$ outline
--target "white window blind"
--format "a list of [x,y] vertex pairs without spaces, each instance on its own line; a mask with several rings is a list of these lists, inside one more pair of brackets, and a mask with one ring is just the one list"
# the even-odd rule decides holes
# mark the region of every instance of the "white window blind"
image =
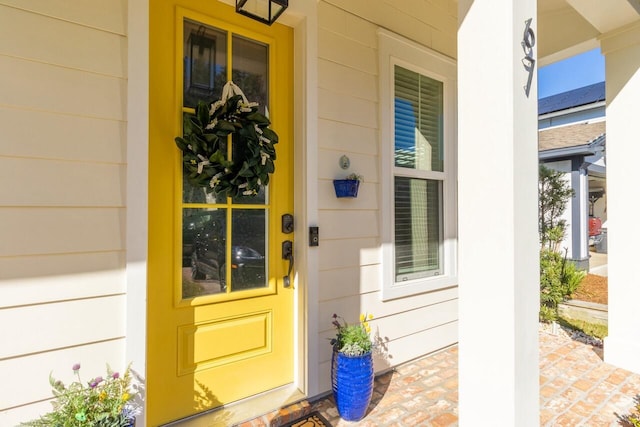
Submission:
[[[427,179],[423,172],[430,171],[443,172],[443,139],[442,122],[443,100],[443,83],[396,65],[394,69],[394,127],[395,131],[394,154],[395,161],[394,186],[395,214],[395,281],[399,282],[442,274],[441,255],[442,231],[441,213],[442,209],[442,180]],[[403,176],[403,169],[411,169],[411,177]]]

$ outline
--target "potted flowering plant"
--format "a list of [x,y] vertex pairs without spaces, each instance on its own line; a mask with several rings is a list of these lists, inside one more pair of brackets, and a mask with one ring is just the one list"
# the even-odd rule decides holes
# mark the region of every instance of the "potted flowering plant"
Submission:
[[357,197],[360,182],[364,180],[363,176],[355,172],[348,175],[343,179],[337,179],[333,181],[334,185],[334,189],[337,197],[340,198],[348,197],[353,198]]
[[130,366],[121,374],[114,371],[107,365],[107,377],[97,376],[86,383],[82,382],[80,375],[80,363],[72,367],[77,380],[67,386],[61,381],[55,379],[51,374],[49,379],[55,399],[52,401],[53,411],[46,414],[36,420],[22,423],[21,426],[56,427],[132,427],[135,423],[135,416],[139,409],[134,399],[137,393],[132,389],[132,382]]
[[374,377],[372,350],[373,345],[370,335],[371,330],[368,321],[372,319],[372,315],[361,314],[358,323],[349,324],[336,314],[334,314],[332,323],[336,329],[338,335],[330,341],[333,347],[333,353],[331,371],[333,396],[340,416],[347,421],[357,421],[364,417],[372,396]]

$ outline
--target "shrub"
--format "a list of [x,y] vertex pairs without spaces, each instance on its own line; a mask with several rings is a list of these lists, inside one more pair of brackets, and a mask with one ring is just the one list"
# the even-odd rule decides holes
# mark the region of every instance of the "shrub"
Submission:
[[586,273],[577,269],[573,263],[567,261],[566,257],[557,252],[547,249],[543,249],[540,254],[540,304],[541,302],[540,317],[540,321],[552,321],[557,319],[557,308],[558,304],[569,298],[575,292]]

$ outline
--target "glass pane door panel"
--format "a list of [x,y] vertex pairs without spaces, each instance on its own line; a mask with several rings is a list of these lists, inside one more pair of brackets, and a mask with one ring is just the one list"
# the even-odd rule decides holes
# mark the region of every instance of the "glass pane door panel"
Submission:
[[266,108],[269,102],[268,93],[268,46],[259,42],[234,35],[232,39],[232,62],[233,66],[232,75],[232,79],[243,91],[250,102],[259,102],[259,111],[268,117],[268,112]]
[[199,187],[191,185],[187,179],[186,174],[183,173],[183,203],[198,204],[223,204],[227,202],[225,194],[216,196],[213,192],[207,192],[205,187]]
[[186,299],[198,296],[214,294],[225,292],[224,268],[226,252],[226,209],[183,209],[182,252],[182,296]]
[[266,237],[267,221],[266,211],[262,209],[234,209],[232,213],[232,222],[231,273],[231,291],[238,291],[255,288],[267,287],[266,257],[267,241]]
[[222,88],[226,82],[227,56],[227,33],[209,26],[186,19],[184,23],[183,74],[184,78],[183,87],[183,106],[188,107],[195,107],[198,101],[212,102],[220,98],[222,92]]

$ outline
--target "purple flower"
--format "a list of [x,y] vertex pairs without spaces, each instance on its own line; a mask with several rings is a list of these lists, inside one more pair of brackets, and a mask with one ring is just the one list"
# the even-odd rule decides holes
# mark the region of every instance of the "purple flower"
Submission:
[[94,388],[98,386],[97,385],[103,381],[103,378],[100,376],[98,376],[90,382],[89,381],[89,386],[90,388]]
[[79,371],[80,367],[81,367],[80,363],[77,363],[72,366],[73,371],[75,372]]
[[117,372],[115,372],[112,374],[112,378],[114,379],[118,379],[120,376],[121,375]]
[[337,319],[337,317],[338,317],[336,313],[334,313],[332,317],[335,319]]

